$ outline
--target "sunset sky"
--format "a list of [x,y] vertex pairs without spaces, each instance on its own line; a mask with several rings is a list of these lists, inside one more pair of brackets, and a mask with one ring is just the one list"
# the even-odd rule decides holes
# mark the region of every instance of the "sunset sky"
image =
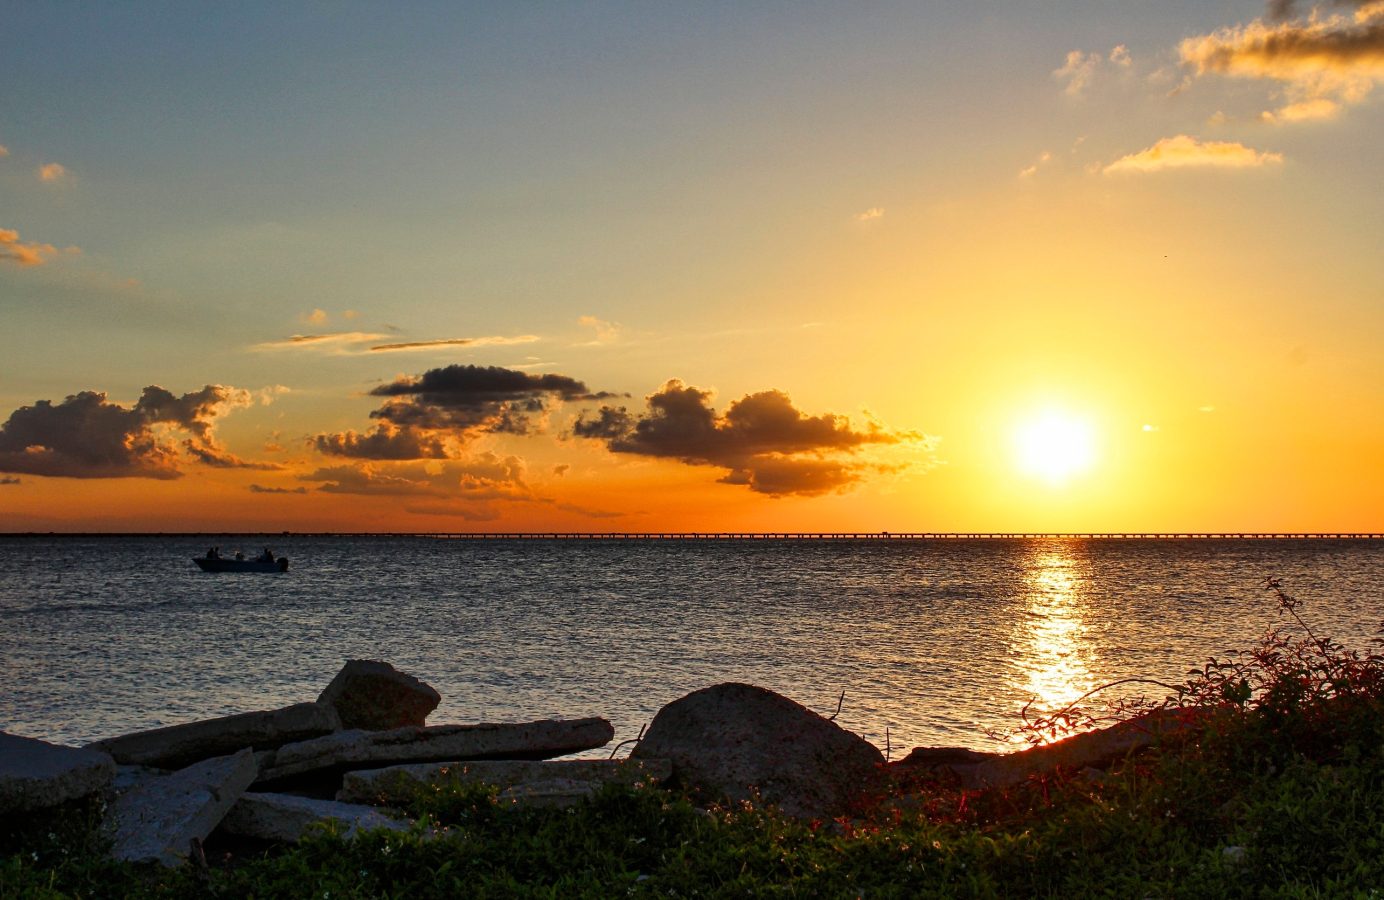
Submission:
[[0,31],[0,530],[756,531],[1384,531],[1384,2],[1054,0],[1046,3],[655,4],[11,4]]

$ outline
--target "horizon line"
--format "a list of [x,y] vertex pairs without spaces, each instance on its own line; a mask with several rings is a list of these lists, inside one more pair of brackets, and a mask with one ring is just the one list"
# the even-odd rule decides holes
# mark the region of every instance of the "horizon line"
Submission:
[[766,531],[758,532],[672,531],[616,532],[538,532],[362,531],[195,531],[46,531],[0,532],[0,538],[194,537],[203,536],[236,537],[418,537],[465,540],[800,540],[804,541],[861,540],[915,541],[932,540],[1014,540],[1037,539],[1135,540],[1384,540],[1384,532],[1283,532],[1189,531],[1155,532],[1126,531],[1116,532],[840,532],[820,531],[798,532]]

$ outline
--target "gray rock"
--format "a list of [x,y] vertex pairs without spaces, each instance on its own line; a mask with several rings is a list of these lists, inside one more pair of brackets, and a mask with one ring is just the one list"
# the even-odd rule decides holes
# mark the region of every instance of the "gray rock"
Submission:
[[486,761],[462,761],[396,766],[380,769],[345,773],[337,799],[341,801],[385,805],[402,802],[415,795],[420,788],[436,788],[451,785],[493,785],[503,788],[556,781],[585,783],[597,786],[608,783],[632,785],[647,780],[662,782],[671,776],[671,764],[665,760],[574,760],[522,761],[490,760]]
[[117,860],[136,862],[155,862],[174,868],[187,860],[193,840],[203,841],[219,823],[254,779],[257,771],[253,752],[247,748],[235,754],[200,762],[163,777],[148,780],[117,797],[108,809],[104,827],[113,844],[112,855]]
[[402,728],[381,732],[353,730],[280,747],[262,769],[261,782],[266,783],[314,772],[379,767],[407,763],[486,759],[546,759],[603,746],[614,736],[613,726],[602,717],[571,720],[549,720],[517,724],[446,725]]
[[969,788],[1009,787],[1020,783],[1037,774],[1061,768],[1076,770],[1091,768],[1099,769],[1170,736],[1183,732],[1199,723],[1199,714],[1194,710],[1173,710],[1155,711],[1109,727],[1075,735],[1054,743],[1034,747],[1020,752],[998,756],[975,765],[955,765],[951,768],[959,775],[962,785]]
[[103,790],[111,783],[116,771],[115,763],[109,755],[99,751],[61,746],[39,740],[0,732],[0,813],[12,813],[50,807]]
[[743,801],[758,797],[799,818],[826,818],[838,816],[882,787],[884,758],[877,748],[819,715],[772,691],[746,684],[726,683],[694,692],[662,708],[631,755],[635,759],[661,758],[671,760],[674,781],[705,795]]
[[372,807],[346,803],[270,793],[247,793],[242,795],[220,823],[221,831],[232,835],[284,842],[296,842],[315,824],[331,821],[338,822],[345,837],[354,837],[358,832],[382,828],[397,831],[406,831],[409,827],[408,823],[390,818]]
[[976,764],[994,758],[996,754],[959,747],[917,747],[904,757],[890,765],[899,768],[934,768],[947,766]]
[[313,703],[302,703],[278,709],[252,712],[164,727],[98,741],[88,747],[108,752],[118,763],[147,765],[176,770],[196,761],[235,752],[246,747],[262,750],[331,733],[340,729],[339,719],[332,707]]
[[343,729],[388,730],[408,726],[423,726],[427,716],[440,704],[441,696],[435,689],[415,677],[396,670],[387,662],[368,660],[349,660],[319,697],[317,703],[334,707],[340,718]]

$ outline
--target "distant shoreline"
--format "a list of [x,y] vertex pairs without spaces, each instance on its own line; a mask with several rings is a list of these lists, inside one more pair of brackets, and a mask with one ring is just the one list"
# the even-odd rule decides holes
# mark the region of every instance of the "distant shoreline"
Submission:
[[1384,541],[1384,533],[1360,532],[1040,532],[395,532],[189,531],[185,532],[0,532],[0,539],[69,538],[161,538],[228,537],[284,538],[295,537],[322,538],[374,538],[407,537],[483,541],[700,541],[773,541],[842,542],[887,541],[894,542],[1024,540],[1171,541],[1284,541],[1288,540],[1361,541]]

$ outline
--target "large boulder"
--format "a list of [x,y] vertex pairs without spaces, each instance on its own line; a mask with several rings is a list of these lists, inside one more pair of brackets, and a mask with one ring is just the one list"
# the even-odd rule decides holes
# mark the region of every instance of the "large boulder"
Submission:
[[673,766],[673,781],[709,797],[724,797],[738,801],[759,797],[790,815],[802,818],[829,818],[844,814],[881,788],[884,760],[878,748],[812,711],[770,690],[740,683],[725,683],[694,692],[668,705],[659,712],[631,756],[636,759],[668,759]]
[[220,830],[229,835],[284,842],[296,842],[316,824],[331,822],[336,824],[344,837],[353,837],[361,831],[379,829],[406,831],[409,823],[390,818],[372,807],[334,801],[271,793],[244,793],[221,821]]
[[53,806],[103,790],[111,783],[116,771],[115,761],[105,752],[60,746],[35,739],[0,732],[0,814],[18,813]]
[[250,712],[153,729],[98,741],[87,746],[108,753],[119,763],[177,769],[197,761],[236,752],[245,747],[263,750],[328,734],[340,729],[340,721],[332,707],[315,703],[301,703],[277,709]]
[[614,729],[608,721],[599,717],[569,720],[550,720],[513,724],[446,725],[402,728],[382,732],[353,730],[284,746],[262,760],[261,783],[271,783],[303,775],[411,763],[485,759],[508,759],[529,760],[546,759],[603,746],[613,737]]
[[441,696],[435,689],[415,677],[398,671],[387,662],[368,660],[349,660],[322,693],[316,702],[335,708],[344,729],[387,730],[408,726],[423,726],[428,715],[440,704]]
[[387,805],[403,802],[423,791],[458,785],[491,785],[503,789],[556,782],[589,784],[593,790],[604,784],[611,783],[633,786],[644,781],[662,782],[671,776],[671,765],[665,760],[626,760],[576,759],[539,761],[513,760],[453,761],[438,763],[393,766],[381,769],[347,772],[344,776],[341,790],[336,795],[338,801]]
[[112,857],[129,862],[155,862],[174,868],[187,860],[194,841],[204,841],[253,781],[257,773],[254,752],[247,747],[235,754],[199,762],[166,776],[151,778],[117,796],[108,809],[103,827],[112,844]]

